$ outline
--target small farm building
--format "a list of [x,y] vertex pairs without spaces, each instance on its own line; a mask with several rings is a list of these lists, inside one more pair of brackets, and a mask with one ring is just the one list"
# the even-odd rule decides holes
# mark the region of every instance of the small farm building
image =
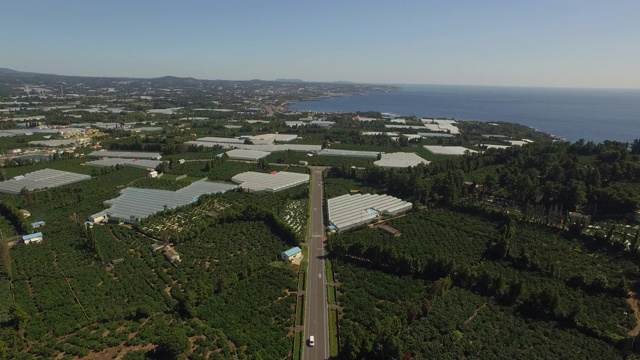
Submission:
[[33,228],[37,228],[45,225],[47,224],[43,221],[38,221],[31,223],[31,225]]
[[43,241],[43,234],[40,232],[32,234],[22,236],[22,240],[24,244],[37,243],[39,243]]
[[281,253],[281,257],[283,261],[291,261],[293,260],[302,258],[302,252],[301,248],[297,247],[293,247]]
[[168,246],[164,253],[165,258],[171,262],[176,263],[174,262],[179,262],[181,261],[180,256],[177,251],[173,248]]

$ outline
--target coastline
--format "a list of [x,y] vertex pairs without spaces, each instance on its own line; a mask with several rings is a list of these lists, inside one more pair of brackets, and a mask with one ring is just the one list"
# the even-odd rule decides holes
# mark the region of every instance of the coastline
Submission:
[[399,88],[394,91],[371,92],[364,96],[329,96],[290,100],[283,107],[284,111],[293,112],[332,113],[352,113],[370,111],[423,118],[447,118],[459,121],[502,122],[524,125],[555,140],[575,142],[581,139],[598,143],[609,140],[629,143],[640,137],[640,133],[628,130],[638,127],[637,115],[640,111],[640,103],[635,95],[626,92],[599,90],[595,92],[591,91],[559,89],[521,88],[512,89],[476,87],[438,86],[425,86],[423,87]]

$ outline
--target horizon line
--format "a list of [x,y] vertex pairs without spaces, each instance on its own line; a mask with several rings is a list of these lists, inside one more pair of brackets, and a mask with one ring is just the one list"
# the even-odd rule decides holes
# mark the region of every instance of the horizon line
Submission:
[[548,85],[499,85],[477,84],[454,84],[432,83],[410,83],[388,82],[361,82],[346,80],[327,80],[323,81],[311,80],[307,80],[296,78],[278,78],[271,80],[267,80],[258,78],[245,80],[216,78],[218,79],[210,79],[198,78],[190,76],[163,75],[161,76],[147,77],[104,75],[75,75],[28,71],[17,70],[7,67],[1,68],[0,69],[6,69],[18,73],[22,73],[68,77],[102,78],[147,80],[158,79],[166,77],[173,77],[181,79],[191,79],[201,81],[219,81],[242,82],[258,81],[271,82],[314,83],[323,83],[332,84],[341,83],[355,85],[372,85],[395,86],[440,86],[463,87],[485,87],[508,88],[555,89],[588,90],[607,90],[630,91],[639,91],[640,87],[581,87],[564,85],[560,86]]

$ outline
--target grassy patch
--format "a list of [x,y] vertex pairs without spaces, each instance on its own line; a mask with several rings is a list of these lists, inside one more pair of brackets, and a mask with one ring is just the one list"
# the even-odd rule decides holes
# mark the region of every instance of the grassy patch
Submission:
[[298,296],[297,298],[296,311],[296,325],[302,325],[304,322],[304,304],[305,296]]
[[337,310],[333,309],[329,309],[329,334],[330,356],[333,357],[337,357],[339,352],[338,324],[338,315]]
[[301,360],[302,358],[302,353],[304,346],[303,332],[299,332],[297,333],[296,333],[294,338],[293,359],[296,360]]

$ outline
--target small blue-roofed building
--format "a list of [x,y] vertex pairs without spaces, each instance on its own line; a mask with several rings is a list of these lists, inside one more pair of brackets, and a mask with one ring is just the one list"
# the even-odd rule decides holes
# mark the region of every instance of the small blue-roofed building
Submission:
[[297,247],[293,247],[281,253],[281,257],[283,261],[291,261],[302,258],[302,252],[301,248]]
[[31,226],[34,228],[38,228],[47,224],[43,221],[37,221],[32,223],[31,222]]
[[37,243],[38,243],[42,242],[43,238],[43,234],[40,232],[32,234],[22,236],[22,240],[24,244]]
[[216,154],[215,157],[218,158],[222,158],[224,155],[224,153],[218,153],[220,154]]

